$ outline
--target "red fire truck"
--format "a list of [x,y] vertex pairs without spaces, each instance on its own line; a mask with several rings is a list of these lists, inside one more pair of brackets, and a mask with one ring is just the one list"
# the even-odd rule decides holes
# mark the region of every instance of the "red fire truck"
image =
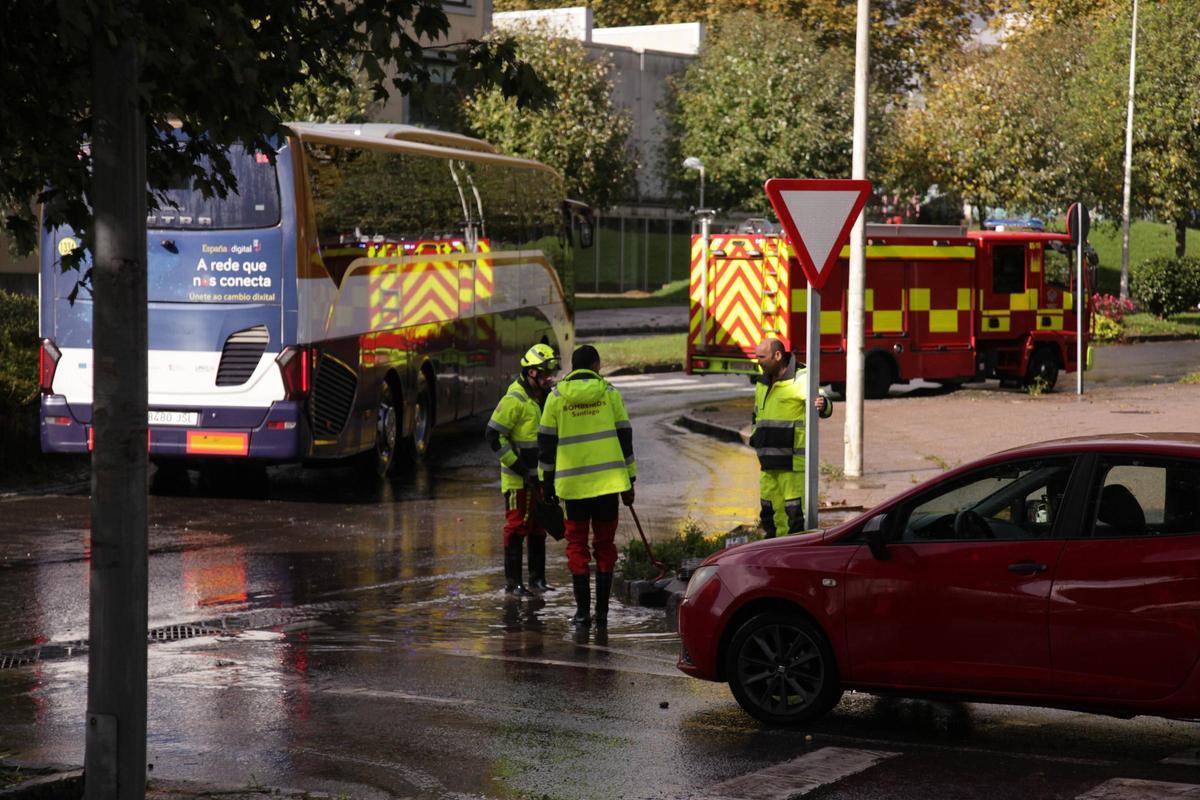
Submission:
[[[1076,371],[1076,312],[1080,295],[1087,315],[1089,293],[1075,291],[1075,250],[1069,235],[1032,230],[970,231],[957,226],[868,224],[864,310],[864,393],[867,398],[885,397],[891,385],[919,378],[951,385],[993,377],[1009,382],[1053,388],[1060,371]],[[805,351],[807,284],[799,264],[781,234],[756,228],[743,232],[711,235],[706,259],[700,235],[693,237],[687,369],[689,373],[755,373],[754,347],[761,339],[774,335],[802,358]],[[846,377],[846,297],[849,247],[845,247],[821,293],[821,380],[842,394]],[[1089,319],[1084,317],[1085,347]]]

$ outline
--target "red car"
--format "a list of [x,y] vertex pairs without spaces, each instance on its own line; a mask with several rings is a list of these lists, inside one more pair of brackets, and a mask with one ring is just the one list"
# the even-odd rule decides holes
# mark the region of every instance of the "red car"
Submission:
[[692,577],[679,610],[680,670],[701,679],[728,682],[736,699],[749,714],[771,724],[806,723],[833,708],[846,688],[879,694],[915,695],[1084,709],[1122,716],[1200,717],[1200,434],[1131,434],[1058,440],[1009,450],[945,473],[834,529],[738,546],[712,556]]

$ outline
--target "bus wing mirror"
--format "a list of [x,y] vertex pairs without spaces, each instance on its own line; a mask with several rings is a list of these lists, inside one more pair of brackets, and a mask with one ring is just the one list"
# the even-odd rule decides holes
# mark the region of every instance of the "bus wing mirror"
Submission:
[[579,246],[584,249],[592,247],[593,243],[593,231],[591,219],[586,217],[580,217],[578,223],[578,236]]

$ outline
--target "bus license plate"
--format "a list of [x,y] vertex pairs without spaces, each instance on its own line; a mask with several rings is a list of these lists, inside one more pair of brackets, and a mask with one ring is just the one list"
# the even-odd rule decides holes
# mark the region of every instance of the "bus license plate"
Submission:
[[199,412],[188,411],[149,410],[148,415],[148,424],[153,425],[176,426],[196,426],[199,421]]

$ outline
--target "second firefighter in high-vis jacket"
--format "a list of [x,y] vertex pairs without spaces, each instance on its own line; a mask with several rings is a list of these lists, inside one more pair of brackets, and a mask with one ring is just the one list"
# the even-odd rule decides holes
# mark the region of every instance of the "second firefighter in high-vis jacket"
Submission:
[[[786,351],[781,341],[771,338],[760,343],[756,349],[756,358],[762,371],[756,384],[751,441],[760,465],[760,523],[767,538],[773,538],[779,530],[794,533],[805,529],[804,499],[806,422],[808,407],[806,369],[798,366],[794,355]],[[824,419],[832,414],[832,402],[822,395],[812,402]]]
[[547,398],[538,433],[540,471],[545,495],[558,497],[565,501],[568,567],[572,573],[577,609],[573,622],[584,627],[591,622],[590,609],[588,533],[590,525],[596,564],[596,626],[606,628],[609,595],[618,552],[614,542],[617,525],[618,496],[628,505],[633,504],[636,473],[631,424],[619,391],[599,375],[600,361],[596,348],[586,345],[576,350],[572,358],[572,372],[562,379]]
[[[542,593],[551,589],[545,579],[545,532],[539,525],[533,512],[537,482],[538,430],[544,401],[559,364],[557,356],[547,344],[537,344],[530,348],[521,361],[521,374],[508,388],[494,411],[485,431],[485,438],[498,455],[500,464],[501,490],[506,502],[506,522],[503,530],[504,564],[507,594],[519,596],[529,595],[528,589]],[[522,563],[522,543],[527,538],[528,543],[529,589],[521,582]]]

